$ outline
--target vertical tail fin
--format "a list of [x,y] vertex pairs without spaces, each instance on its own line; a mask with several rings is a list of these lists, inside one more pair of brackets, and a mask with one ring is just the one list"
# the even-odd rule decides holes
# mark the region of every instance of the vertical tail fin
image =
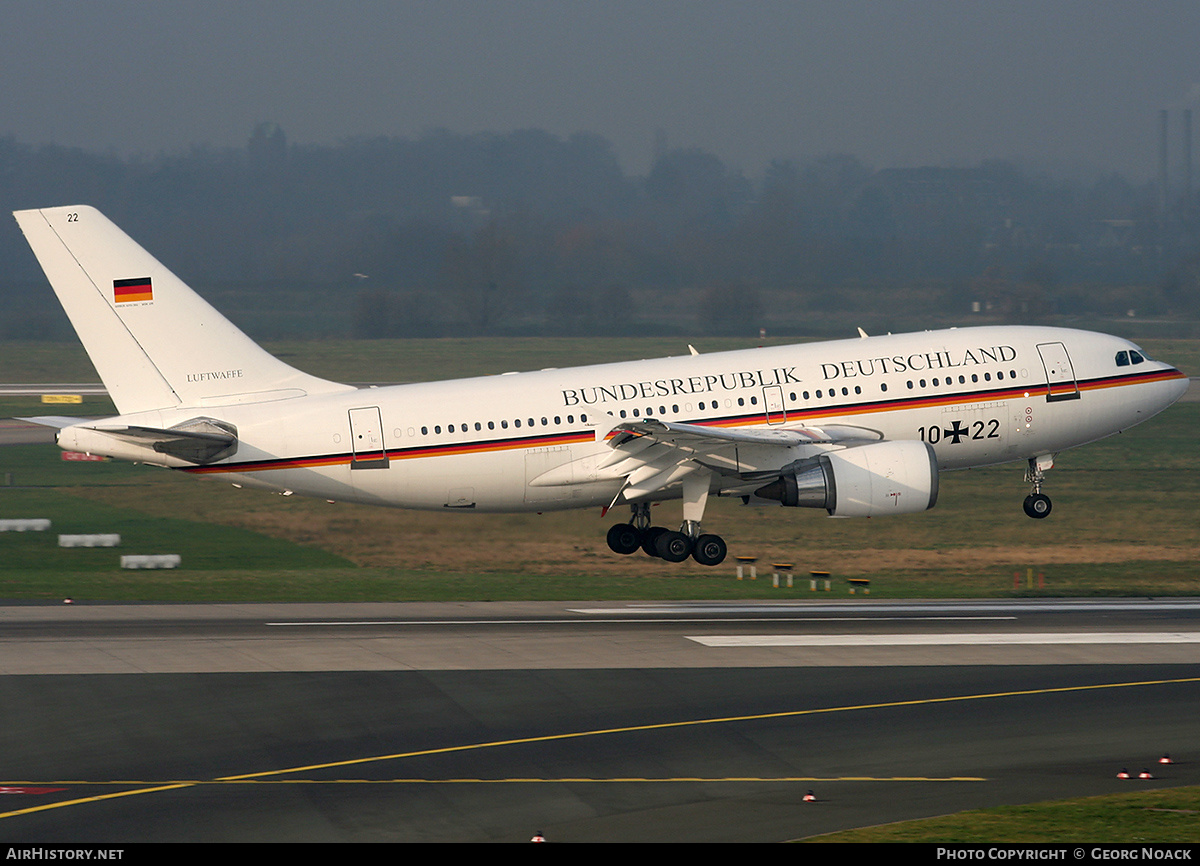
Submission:
[[182,406],[203,406],[234,402],[250,402],[353,389],[294,370],[263,350],[97,210],[86,205],[14,212],[15,217],[116,406],[121,414]]

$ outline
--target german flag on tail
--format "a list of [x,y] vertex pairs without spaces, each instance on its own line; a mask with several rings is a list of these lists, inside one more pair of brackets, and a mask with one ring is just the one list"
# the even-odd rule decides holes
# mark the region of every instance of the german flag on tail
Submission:
[[150,277],[118,280],[113,280],[114,303],[119,304],[140,301],[153,301],[153,295]]

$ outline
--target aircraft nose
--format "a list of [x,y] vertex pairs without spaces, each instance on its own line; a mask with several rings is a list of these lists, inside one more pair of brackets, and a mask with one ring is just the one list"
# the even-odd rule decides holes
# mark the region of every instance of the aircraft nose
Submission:
[[1167,368],[1164,372],[1168,375],[1158,381],[1159,388],[1155,392],[1158,398],[1159,406],[1155,411],[1162,411],[1179,400],[1188,392],[1191,385],[1191,380],[1179,370],[1172,368]]
[[1188,392],[1191,385],[1191,380],[1186,376],[1180,373],[1180,378],[1171,382],[1170,397],[1169,403],[1172,404],[1182,398]]

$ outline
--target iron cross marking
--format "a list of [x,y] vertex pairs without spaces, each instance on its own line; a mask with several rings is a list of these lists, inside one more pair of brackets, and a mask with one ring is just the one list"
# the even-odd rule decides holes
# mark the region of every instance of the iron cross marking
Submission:
[[961,439],[969,433],[969,429],[963,426],[962,421],[954,420],[952,428],[945,429],[944,434],[952,439],[952,444],[959,444]]

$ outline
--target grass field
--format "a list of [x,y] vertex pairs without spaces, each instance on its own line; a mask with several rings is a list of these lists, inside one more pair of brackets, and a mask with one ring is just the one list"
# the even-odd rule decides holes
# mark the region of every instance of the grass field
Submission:
[[[846,595],[845,578],[870,578],[872,597],[965,597],[1195,594],[1200,561],[1200,522],[1197,518],[1200,403],[1183,403],[1125,434],[1060,455],[1047,483],[1056,508],[1046,521],[1030,521],[1021,511],[1023,465],[944,474],[938,506],[929,513],[893,519],[833,520],[807,509],[745,508],[738,501],[711,500],[705,523],[729,539],[731,560],[716,569],[611,554],[603,538],[609,523],[597,510],[519,515],[469,515],[391,510],[275,496],[150,468],[114,463],[65,463],[53,446],[11,446],[0,449],[0,480],[11,475],[14,485],[0,489],[0,517],[50,516],[55,530],[43,537],[0,533],[0,598],[75,598],[168,600],[335,599],[504,599],[809,597],[808,571],[832,571],[836,597]],[[325,376],[354,381],[413,380],[660,354],[677,340],[449,340],[290,344],[272,347],[289,361]],[[3,344],[0,357],[10,380],[86,380],[86,356],[74,347]],[[735,554],[796,563],[797,587],[776,591],[768,580],[732,580]],[[0,415],[63,414],[99,415],[112,411],[106,398],[89,398],[82,405],[43,407],[31,398],[7,398]],[[121,572],[115,565],[119,552],[181,552],[185,567],[175,572]],[[122,532],[122,550],[60,550],[53,545],[58,532]],[[1148,351],[1184,367],[1200,368],[1200,342],[1147,342]],[[679,505],[667,502],[655,523],[677,523]]]
[[[471,338],[299,341],[269,343],[265,346],[273,355],[307,372],[337,381],[383,383],[426,381],[493,374],[515,370],[529,370],[638,359],[687,355],[689,343],[703,353],[800,342],[789,338],[752,339],[701,336],[692,338],[672,337],[622,338]],[[80,344],[61,343],[0,341],[0,381],[20,383],[100,382]],[[1169,362],[1192,375],[1200,375],[1200,340],[1143,340],[1141,344],[1155,358]]]
[[803,840],[809,842],[863,843],[868,842],[975,843],[1022,843],[1087,844],[1184,843],[1194,846],[1200,837],[1200,788],[1191,787],[1129,793],[970,811],[941,817],[841,832]]

